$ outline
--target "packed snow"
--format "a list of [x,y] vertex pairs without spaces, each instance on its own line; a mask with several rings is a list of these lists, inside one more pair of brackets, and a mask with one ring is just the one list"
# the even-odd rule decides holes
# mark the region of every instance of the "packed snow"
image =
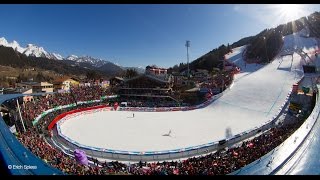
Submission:
[[235,82],[242,77],[243,77],[255,71],[256,71],[262,67],[263,67],[263,65],[254,63],[249,64],[244,61],[243,58],[243,53],[247,46],[243,46],[232,49],[232,53],[230,53],[225,56],[227,60],[228,61],[233,63],[238,67],[240,68],[240,73],[236,75],[234,80]]
[[[269,64],[263,66],[254,64],[249,65],[245,65],[241,55],[245,47],[236,48],[232,53],[228,55],[229,60],[240,66],[242,73],[238,74],[230,90],[225,91],[222,97],[218,99],[205,108],[188,111],[158,112],[134,112],[133,118],[133,112],[123,111],[106,111],[75,117],[64,122],[61,126],[61,132],[65,135],[81,144],[89,146],[116,150],[137,151],[157,151],[170,150],[184,148],[221,140],[227,138],[230,134],[235,135],[256,127],[268,121],[277,115],[293,85],[303,76],[301,56],[296,53],[292,55],[280,56],[275,59]],[[315,39],[301,37],[298,33],[284,38],[285,42],[283,48],[288,48],[293,46],[292,41],[307,50],[315,49]],[[170,136],[163,136],[170,132]]]

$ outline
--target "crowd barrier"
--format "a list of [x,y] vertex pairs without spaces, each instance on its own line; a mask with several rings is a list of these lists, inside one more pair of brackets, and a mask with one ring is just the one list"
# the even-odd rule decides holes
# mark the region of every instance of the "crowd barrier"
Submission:
[[84,114],[88,114],[85,112],[90,112],[88,113],[94,112],[92,113],[99,111],[101,109],[106,109],[111,110],[111,107],[109,107],[106,105],[100,105],[98,106],[90,107],[77,109],[69,111],[65,113],[63,113],[59,115],[51,121],[49,125],[48,124],[48,129],[49,131],[53,128],[56,123],[64,118],[66,118],[75,117]]
[[[118,107],[117,110],[122,111],[136,111],[155,112],[174,111],[185,111],[197,109],[206,107],[214,101],[222,96],[224,92],[218,94],[213,96],[209,99],[203,103],[195,106],[187,107],[161,107],[157,108],[143,107]],[[102,100],[119,97],[118,95],[114,95],[110,96],[106,96],[100,98],[102,99],[100,100],[81,101],[76,103],[60,106],[54,107],[56,108],[49,109],[43,112],[35,118],[32,122],[33,125],[37,124],[39,121],[41,119],[49,113],[62,109],[73,107],[74,107],[78,104],[88,104],[96,102],[101,102]]]
[[119,95],[113,95],[109,96],[102,96],[100,99],[100,100],[81,101],[77,102],[77,104],[76,103],[60,106],[55,107],[51,109],[49,109],[45,111],[35,118],[32,122],[33,125],[37,124],[39,120],[48,114],[48,113],[56,111],[62,109],[66,108],[75,107],[78,104],[88,104],[98,102],[100,102],[106,99],[110,99],[119,97]]
[[[221,97],[225,92],[225,91],[223,92],[213,96],[204,102],[198,105],[192,106],[173,107],[153,107],[155,108],[149,107],[118,107],[117,110],[120,111],[132,111],[149,112],[160,112],[177,111],[186,111],[198,109],[203,108],[207,106],[213,102],[214,101]],[[230,88],[226,89],[227,90]]]
[[[282,112],[288,104],[290,96],[292,89],[288,94],[284,103],[279,107],[279,111],[277,116],[275,116],[265,123],[239,134],[237,134],[229,138],[218,141],[208,143],[200,145],[177,149],[172,150],[160,151],[145,151],[141,152],[135,151],[130,151],[116,150],[87,146],[79,143],[69,138],[61,133],[60,125],[67,120],[75,116],[79,116],[83,114],[90,113],[94,113],[94,111],[88,112],[81,112],[73,113],[72,116],[65,116],[61,118],[57,125],[57,135],[60,136],[59,140],[61,141],[73,150],[80,148],[82,149],[89,155],[97,157],[117,160],[132,161],[153,161],[168,160],[176,158],[176,159],[204,154],[210,152],[230,146],[237,143],[254,136],[259,133],[267,130],[274,126],[275,121],[278,119]],[[172,109],[181,110],[187,110],[199,108],[209,104],[213,101],[222,96],[222,94],[218,94],[212,98],[208,101],[200,105],[189,108],[183,107],[165,108],[153,108],[131,107],[125,107],[130,111],[175,111]]]

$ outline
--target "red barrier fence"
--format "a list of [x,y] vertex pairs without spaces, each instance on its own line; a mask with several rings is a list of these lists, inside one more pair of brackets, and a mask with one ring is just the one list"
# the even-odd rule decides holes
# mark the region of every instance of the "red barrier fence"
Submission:
[[70,114],[78,113],[78,112],[91,110],[105,108],[109,106],[106,105],[101,105],[97,106],[84,108],[73,110],[63,113],[59,115],[52,121],[51,122],[48,127],[49,132],[52,128],[53,128],[56,123],[66,116]]

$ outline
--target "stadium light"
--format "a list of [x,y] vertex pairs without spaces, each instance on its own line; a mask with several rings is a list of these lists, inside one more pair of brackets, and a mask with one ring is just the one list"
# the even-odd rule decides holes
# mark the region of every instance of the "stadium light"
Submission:
[[187,40],[185,45],[187,48],[187,65],[188,69],[187,70],[187,75],[189,79],[189,56],[188,49],[190,46],[190,42],[191,41]]
[[270,62],[268,57],[266,43],[266,37],[264,35],[263,40],[264,38],[265,51],[268,63],[269,62]]

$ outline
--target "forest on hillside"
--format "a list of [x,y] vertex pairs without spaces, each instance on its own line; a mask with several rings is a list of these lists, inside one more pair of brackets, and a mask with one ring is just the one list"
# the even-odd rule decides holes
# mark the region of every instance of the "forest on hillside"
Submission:
[[[243,38],[236,42],[230,45],[222,45],[216,48],[202,56],[196,59],[189,64],[190,70],[202,69],[206,69],[210,72],[217,68],[222,69],[222,66],[225,53],[226,55],[233,48],[239,47],[244,45],[248,45],[244,55],[248,59],[255,59],[257,63],[266,63],[270,61],[275,57],[282,47],[283,41],[282,37],[292,34],[301,30],[306,27],[310,30],[310,37],[320,37],[320,12],[315,12],[307,16],[288,23],[279,25],[275,28],[265,29],[260,32],[257,35]],[[167,70],[170,72],[181,72],[187,69],[187,63],[180,63],[179,65],[175,65]]]

